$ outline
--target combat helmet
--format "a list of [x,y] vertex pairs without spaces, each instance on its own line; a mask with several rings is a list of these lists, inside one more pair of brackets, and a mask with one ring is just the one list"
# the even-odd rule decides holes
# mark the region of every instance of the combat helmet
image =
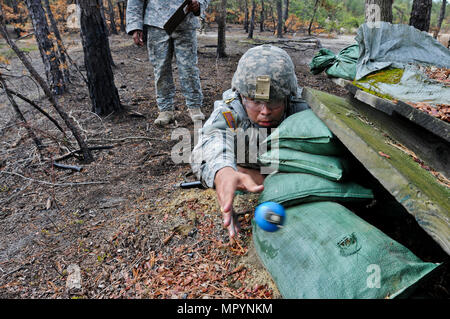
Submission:
[[241,58],[232,79],[232,89],[249,98],[259,100],[266,100],[283,99],[290,95],[295,96],[297,91],[297,80],[293,63],[286,51],[278,47],[266,44],[249,49]]

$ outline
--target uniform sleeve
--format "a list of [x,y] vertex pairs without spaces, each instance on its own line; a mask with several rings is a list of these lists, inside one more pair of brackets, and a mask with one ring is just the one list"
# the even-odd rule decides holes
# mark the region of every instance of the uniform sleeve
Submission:
[[126,13],[126,30],[127,34],[131,34],[134,30],[143,30],[143,16],[145,8],[144,7],[144,0],[128,0],[127,4]]
[[194,148],[191,159],[191,166],[194,173],[207,187],[214,188],[214,179],[217,171],[225,167],[231,167],[237,171],[235,152],[235,140],[236,134],[230,127],[222,112],[231,112],[236,122],[238,120],[236,114],[228,108],[224,107],[220,107],[215,109],[200,131],[197,145]]
[[204,18],[205,16],[205,12],[210,2],[210,0],[198,0],[198,1],[200,5],[200,17]]

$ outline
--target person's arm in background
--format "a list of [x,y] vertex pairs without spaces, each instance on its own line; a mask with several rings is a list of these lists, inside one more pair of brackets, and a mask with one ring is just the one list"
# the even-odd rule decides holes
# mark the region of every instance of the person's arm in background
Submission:
[[126,30],[127,34],[132,35],[134,43],[139,46],[144,46],[143,37],[143,16],[145,8],[144,7],[144,0],[128,0],[127,4],[126,13]]

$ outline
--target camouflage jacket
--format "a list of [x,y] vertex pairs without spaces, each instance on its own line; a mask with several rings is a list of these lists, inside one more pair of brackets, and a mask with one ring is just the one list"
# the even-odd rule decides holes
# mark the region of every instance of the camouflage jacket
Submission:
[[[260,166],[257,161],[256,156],[248,153],[257,143],[261,143],[261,136],[258,130],[259,126],[250,120],[237,92],[230,89],[223,93],[223,99],[215,102],[213,112],[198,133],[198,141],[191,156],[191,163],[192,171],[203,184],[208,187],[213,188],[215,175],[217,171],[225,167],[231,167],[237,171],[237,163],[241,166],[252,168],[259,168]],[[284,116],[285,118],[295,113],[305,110],[309,108],[308,104],[301,98],[302,88],[298,87],[296,96],[291,97],[290,102]],[[244,140],[238,136],[239,132],[245,132]],[[241,145],[238,139],[244,141],[245,145]],[[242,158],[238,162],[239,154],[242,154]],[[267,130],[266,137],[270,134],[270,130]]]
[[[143,26],[146,25],[157,27],[162,29],[164,25],[177,9],[185,0],[149,0],[144,14],[144,0],[128,0],[126,14],[126,31],[129,35],[133,30],[143,30]],[[194,29],[199,28],[198,18],[191,12],[190,12],[179,26],[180,29]],[[200,5],[200,16],[203,17],[210,0],[197,0]]]

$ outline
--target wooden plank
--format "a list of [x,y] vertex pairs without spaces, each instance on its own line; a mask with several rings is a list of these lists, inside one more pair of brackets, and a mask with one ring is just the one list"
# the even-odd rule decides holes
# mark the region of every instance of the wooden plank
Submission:
[[382,98],[366,92],[362,90],[350,81],[342,79],[334,79],[333,81],[338,85],[345,88],[357,99],[387,114],[392,115],[394,112],[402,116],[412,122],[420,126],[448,142],[450,142],[450,124],[432,116],[427,113],[417,109],[402,101],[398,101],[397,103]]
[[409,151],[413,152],[426,165],[442,174],[448,179],[450,179],[450,143],[449,143],[419,126],[400,116],[395,112],[390,115],[380,110],[374,108],[367,104],[353,98],[349,97],[348,100],[360,113],[367,117],[379,127],[382,127],[384,133],[401,145],[399,147],[404,147]]
[[[441,246],[446,253],[450,255],[450,188],[439,183],[431,173],[423,169],[408,154],[388,143],[392,137],[386,136],[385,129],[382,124],[375,123],[350,102],[345,99],[306,87],[303,91],[303,96],[313,110],[348,149],[361,163],[395,198],[416,220],[421,227]],[[388,154],[389,158],[379,155]]]

